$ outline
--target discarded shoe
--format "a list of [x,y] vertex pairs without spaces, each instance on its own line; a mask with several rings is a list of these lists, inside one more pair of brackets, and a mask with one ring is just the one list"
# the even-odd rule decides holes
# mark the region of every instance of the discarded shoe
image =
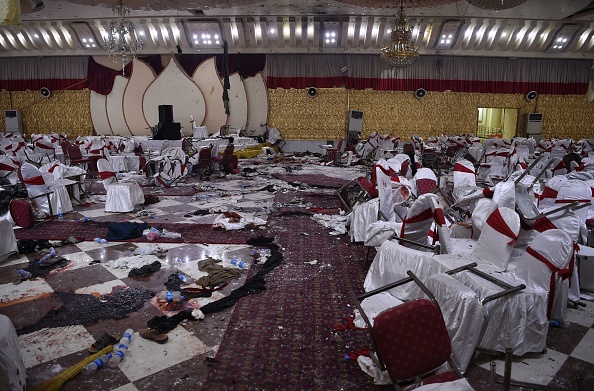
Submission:
[[106,347],[118,343],[119,339],[117,336],[114,336],[107,333],[105,333],[89,347],[88,351],[92,354],[96,353],[100,351]]
[[142,338],[155,341],[156,342],[162,344],[168,341],[168,336],[153,329],[147,328],[148,329],[143,329],[139,330],[139,334]]

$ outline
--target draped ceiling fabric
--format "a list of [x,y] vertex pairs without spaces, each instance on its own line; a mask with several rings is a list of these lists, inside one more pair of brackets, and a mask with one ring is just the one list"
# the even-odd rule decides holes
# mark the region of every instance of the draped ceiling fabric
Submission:
[[411,91],[421,88],[432,91],[474,92],[487,93],[526,93],[533,90],[541,94],[585,94],[588,87],[591,60],[537,59],[522,59],[440,56],[421,56],[416,64],[407,68],[395,70],[382,63],[379,56],[363,55],[311,55],[289,54],[287,55],[267,55],[267,88],[299,88],[316,87],[320,88],[345,87],[351,89],[362,90],[366,89]]

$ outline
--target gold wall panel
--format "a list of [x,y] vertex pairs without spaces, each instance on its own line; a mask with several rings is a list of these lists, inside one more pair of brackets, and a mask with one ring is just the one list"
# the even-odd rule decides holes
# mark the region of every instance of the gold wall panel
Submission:
[[[48,99],[41,97],[38,91],[0,91],[0,107],[1,113],[8,109],[21,109],[23,132],[27,135],[35,133],[47,134],[52,132],[65,133],[71,138],[93,134],[93,128],[90,111],[90,89],[54,92]],[[0,131],[5,131],[4,114],[0,119]]]
[[278,128],[284,139],[323,140],[335,140],[346,135],[348,103],[347,89],[329,88],[327,89],[318,89],[318,95],[314,98],[308,97],[306,89],[270,89],[268,94],[269,104],[269,126]]
[[552,137],[580,139],[586,137],[592,137],[594,125],[594,104],[587,102],[583,95],[541,95],[534,102],[527,102],[523,94],[499,94],[444,92],[428,92],[423,100],[416,99],[412,91],[349,90],[338,88],[332,89],[318,89],[318,96],[314,98],[307,97],[306,90],[298,89],[269,89],[269,126],[278,128],[285,139],[302,139],[331,140],[346,136],[347,114],[349,110],[359,110],[364,112],[362,139],[366,138],[374,131],[407,139],[413,134],[418,134],[424,138],[441,134],[476,133],[479,107],[518,108],[517,134],[521,135],[523,131],[525,114],[536,111],[544,113],[543,134],[546,138]]

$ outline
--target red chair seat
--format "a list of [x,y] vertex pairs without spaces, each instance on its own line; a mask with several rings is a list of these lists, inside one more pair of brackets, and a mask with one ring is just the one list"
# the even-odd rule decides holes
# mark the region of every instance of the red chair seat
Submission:
[[23,228],[28,228],[33,226],[35,221],[31,204],[25,200],[13,199],[11,202],[9,207],[11,216],[15,223],[17,225]]

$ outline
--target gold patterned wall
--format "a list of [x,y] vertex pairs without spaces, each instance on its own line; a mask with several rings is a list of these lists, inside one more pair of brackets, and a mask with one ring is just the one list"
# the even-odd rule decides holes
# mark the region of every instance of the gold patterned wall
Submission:
[[[39,91],[0,91],[0,112],[9,109],[21,109],[23,129],[25,134],[40,133],[63,132],[67,134],[69,138],[93,134],[93,128],[90,110],[90,89],[76,90],[55,92],[48,99],[41,97]],[[5,127],[4,115],[0,119],[0,131],[4,131]]]
[[278,128],[284,139],[335,140],[346,135],[346,119],[348,107],[347,89],[329,88],[327,89],[318,89],[318,95],[314,98],[309,97],[306,90],[284,89],[268,89],[269,109],[269,126]]
[[407,139],[415,133],[425,137],[443,134],[475,133],[479,107],[518,108],[517,134],[521,136],[524,125],[524,118],[526,113],[537,111],[543,113],[543,137],[553,137],[577,139],[594,136],[594,103],[587,102],[583,95],[541,95],[534,102],[527,102],[523,94],[502,94],[439,92],[428,92],[423,100],[416,99],[411,91],[350,90],[335,88],[333,89],[318,89],[318,96],[314,98],[307,97],[306,89],[269,89],[269,126],[278,128],[285,139],[300,139],[331,140],[346,136],[347,114],[349,110],[359,110],[364,112],[364,118],[362,139],[374,131]]

